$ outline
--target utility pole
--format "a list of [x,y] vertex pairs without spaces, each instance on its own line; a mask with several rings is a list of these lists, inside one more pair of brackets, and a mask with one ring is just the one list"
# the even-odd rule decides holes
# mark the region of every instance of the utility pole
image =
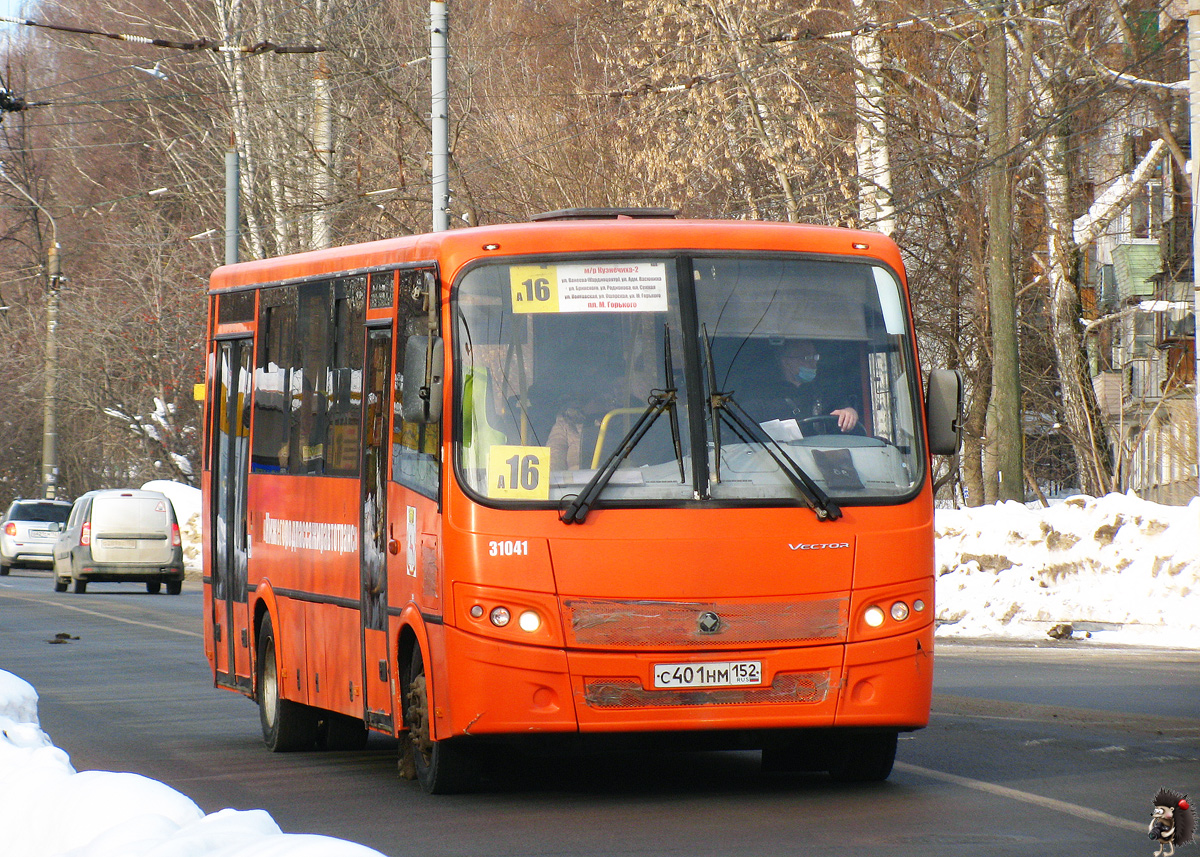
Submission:
[[42,479],[43,498],[51,500],[56,498],[58,476],[56,414],[57,342],[58,292],[61,275],[59,248],[56,238],[56,228],[52,228],[52,241],[48,253],[47,335],[45,344],[43,426]]
[[224,260],[225,264],[236,264],[239,260],[240,226],[240,159],[236,144],[235,134],[231,131],[229,147],[225,156],[225,251]]
[[[1195,156],[1200,152],[1197,148],[1200,143],[1200,0],[1188,0],[1189,85],[1190,105],[1190,136],[1192,149],[1191,168],[1193,244],[1193,304],[1194,318],[1200,320],[1200,223],[1200,157]],[[1193,331],[1193,346],[1196,362],[1193,383],[1196,394],[1197,415],[1196,424],[1196,453],[1197,487],[1200,492],[1200,337]]]
[[992,381],[987,421],[988,446],[994,451],[996,480],[994,501],[1024,500],[1023,439],[1020,412],[1020,382],[1018,341],[1016,321],[1016,292],[1012,269],[1011,183],[1009,170],[1007,96],[1007,50],[1004,0],[999,0],[988,23],[987,72],[987,109],[989,181],[988,244],[988,288],[993,352]]
[[449,186],[448,177],[449,155],[448,110],[448,16],[446,0],[431,0],[430,6],[431,62],[431,130],[432,134],[431,157],[433,222],[433,231],[443,231],[449,228]]
[[61,279],[60,248],[58,243],[56,223],[52,215],[0,166],[0,175],[38,210],[46,216],[51,226],[51,243],[47,253],[47,333],[44,352],[43,448],[42,453],[42,494],[45,499],[56,499],[58,468],[57,459],[56,400],[58,290]]

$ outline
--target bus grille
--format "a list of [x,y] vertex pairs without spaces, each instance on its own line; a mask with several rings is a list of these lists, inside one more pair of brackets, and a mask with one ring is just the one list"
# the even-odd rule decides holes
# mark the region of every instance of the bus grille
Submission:
[[610,709],[751,704],[814,704],[823,702],[828,695],[830,680],[829,671],[777,674],[771,687],[704,689],[645,689],[635,679],[604,679],[585,682],[584,700],[590,708]]
[[[848,619],[848,598],[833,598],[811,601],[748,603],[703,603],[639,601],[566,600],[563,605],[570,643],[577,646],[637,648],[660,647],[710,647],[729,644],[770,645],[841,639],[845,635]],[[711,629],[711,615],[715,614],[720,620],[715,631]],[[710,624],[702,631],[706,620]]]

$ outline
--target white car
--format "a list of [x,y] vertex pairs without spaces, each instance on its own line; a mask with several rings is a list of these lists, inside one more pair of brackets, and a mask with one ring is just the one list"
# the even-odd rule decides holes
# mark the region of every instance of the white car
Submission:
[[84,593],[90,581],[127,582],[144,582],[149,593],[158,593],[165,582],[168,594],[179,595],[185,575],[180,528],[170,499],[159,491],[110,489],[87,492],[76,500],[65,527],[56,540],[53,549],[55,591],[64,592],[72,582],[76,593]]
[[72,505],[67,501],[24,499],[14,501],[0,520],[0,575],[8,575],[12,567],[20,566],[53,567],[53,546],[68,518]]

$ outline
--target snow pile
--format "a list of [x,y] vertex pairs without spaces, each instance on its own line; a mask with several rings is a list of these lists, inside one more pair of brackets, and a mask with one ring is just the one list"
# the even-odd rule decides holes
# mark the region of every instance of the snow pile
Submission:
[[154,480],[144,484],[141,489],[161,492],[171,500],[181,531],[185,568],[189,571],[200,571],[202,566],[202,525],[201,521],[202,503],[202,490],[175,482],[164,480]]
[[1099,498],[1076,496],[1048,508],[1031,509],[1014,501],[976,509],[938,510],[935,516],[938,637],[1019,638],[1047,641],[1048,635],[1126,644],[1200,648],[1200,498],[1186,507],[1162,506],[1128,495],[1112,494]]
[[54,746],[38,724],[36,690],[24,680],[0,669],[0,823],[5,857],[230,857],[383,857],[374,849],[326,836],[283,834],[269,814],[261,810],[239,811],[228,809],[205,815],[193,801],[166,785],[135,774],[97,771],[75,772],[66,753]]

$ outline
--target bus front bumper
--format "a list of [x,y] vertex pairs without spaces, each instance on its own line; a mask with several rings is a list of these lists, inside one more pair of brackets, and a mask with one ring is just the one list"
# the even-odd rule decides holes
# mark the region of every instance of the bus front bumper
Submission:
[[[454,675],[435,690],[437,737],[577,732],[590,733],[782,729],[831,727],[920,728],[928,723],[932,681],[933,624],[906,634],[870,642],[748,651],[626,653],[565,651],[504,643],[445,627],[446,663],[456,665]],[[664,666],[701,665],[722,680],[730,664],[757,664],[762,674],[759,684],[740,686],[690,686],[656,687],[655,674],[664,675]]]

